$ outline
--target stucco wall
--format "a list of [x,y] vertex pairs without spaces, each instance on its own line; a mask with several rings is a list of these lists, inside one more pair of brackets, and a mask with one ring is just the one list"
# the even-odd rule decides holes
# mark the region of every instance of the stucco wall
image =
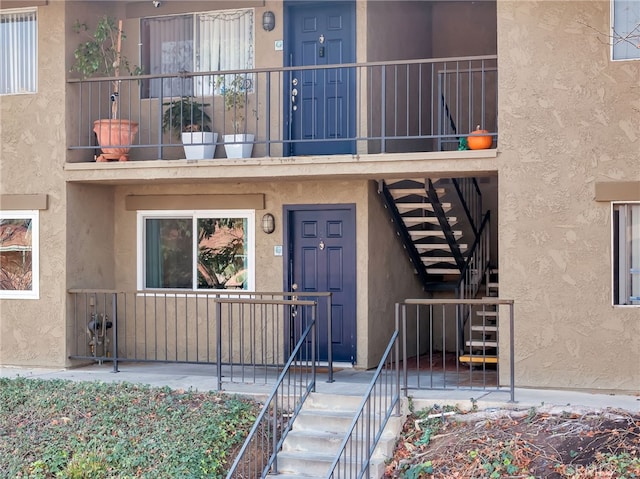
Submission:
[[0,194],[48,194],[48,209],[40,211],[40,245],[39,258],[40,300],[0,300],[0,364],[61,367],[64,363],[65,302],[66,298],[64,281],[66,228],[66,202],[62,167],[65,161],[65,139],[64,80],[66,75],[64,57],[64,3],[51,2],[46,6],[37,9],[38,35],[38,91],[34,94],[10,95],[0,96]]
[[[265,197],[265,210],[256,210],[256,291],[278,291],[283,289],[284,273],[283,257],[274,255],[274,246],[286,244],[283,235],[283,206],[295,204],[327,204],[350,203],[356,204],[357,298],[357,367],[371,367],[366,336],[369,311],[367,288],[371,269],[369,249],[371,245],[366,211],[370,193],[369,183],[365,181],[331,181],[295,182],[273,181],[273,182],[225,184],[124,186],[116,186],[114,203],[115,233],[114,237],[115,281],[118,289],[133,291],[136,287],[136,211],[125,211],[125,199],[126,195],[177,194],[232,194],[263,193]],[[275,215],[276,229],[272,235],[265,235],[260,228],[261,217],[266,211]],[[380,235],[378,231],[373,238],[379,242]]]
[[640,387],[640,308],[612,308],[611,223],[610,204],[594,202],[594,182],[599,181],[640,180],[640,61],[612,62],[605,36],[596,35],[594,29],[606,33],[609,28],[609,2],[498,1],[498,22],[500,155],[499,190],[500,218],[500,296],[516,300],[516,382],[518,386],[613,389],[637,391]]

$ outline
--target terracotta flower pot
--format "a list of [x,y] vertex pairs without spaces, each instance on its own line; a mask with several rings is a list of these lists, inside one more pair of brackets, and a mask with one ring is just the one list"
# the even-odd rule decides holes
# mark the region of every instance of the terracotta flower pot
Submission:
[[135,136],[138,131],[139,124],[128,120],[111,119],[95,120],[93,130],[96,134],[103,153],[96,158],[96,161],[103,162],[114,160],[123,161],[128,161],[128,153],[130,149],[129,145],[133,143]]

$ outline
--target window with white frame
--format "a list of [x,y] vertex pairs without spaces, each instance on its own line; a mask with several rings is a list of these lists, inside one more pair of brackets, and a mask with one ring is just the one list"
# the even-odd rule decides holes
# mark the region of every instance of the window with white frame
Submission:
[[254,287],[255,270],[254,265],[255,212],[251,210],[217,210],[213,211],[138,211],[138,289],[239,290],[252,291]]
[[[184,72],[199,72],[252,69],[254,65],[254,9],[240,9],[228,11],[215,11],[202,13],[146,18],[141,19],[142,66],[150,75]],[[216,88],[214,78],[198,77],[194,80],[174,77],[150,81],[145,96],[153,98],[166,97],[211,95]]]
[[38,237],[39,210],[16,211],[0,211],[0,298],[15,299],[38,299],[39,295],[38,266],[39,248]]
[[613,60],[619,60],[640,59],[640,1],[636,0],[612,0],[611,14],[612,20],[612,32],[611,36],[612,44],[612,56]]
[[37,86],[37,33],[36,10],[32,9],[0,11],[0,94],[35,93]]
[[613,286],[614,294],[613,301],[615,305],[640,305],[640,203],[613,203]]

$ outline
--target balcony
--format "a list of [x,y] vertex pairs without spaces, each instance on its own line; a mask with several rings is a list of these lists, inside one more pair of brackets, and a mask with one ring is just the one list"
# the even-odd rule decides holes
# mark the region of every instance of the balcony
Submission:
[[[137,76],[68,81],[70,121],[66,170],[74,173],[99,169],[184,168],[189,165],[239,165],[226,151],[226,146],[241,144],[239,134],[250,134],[250,160],[241,160],[243,165],[339,162],[346,166],[364,160],[392,161],[402,159],[419,159],[495,158],[497,139],[497,56],[485,56],[334,65],[319,67],[292,67]],[[185,153],[180,133],[186,123],[192,131],[212,130],[214,139],[196,140],[196,145],[216,147],[201,160],[189,159]],[[108,146],[127,149],[108,158],[100,150],[93,123],[100,120],[109,127],[123,119],[129,120],[118,133],[104,134],[101,143],[103,151]],[[465,151],[466,139],[479,126],[490,139],[489,150]],[[201,106],[205,114],[192,116],[189,109],[194,103]],[[279,174],[275,170],[264,175]],[[173,115],[166,113],[171,106]],[[223,163],[211,160],[226,159]]]

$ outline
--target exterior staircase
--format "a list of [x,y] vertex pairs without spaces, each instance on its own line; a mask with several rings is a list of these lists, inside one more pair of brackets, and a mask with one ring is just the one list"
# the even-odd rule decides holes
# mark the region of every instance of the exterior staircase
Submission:
[[422,281],[425,291],[456,291],[466,271],[471,249],[479,235],[482,217],[482,210],[479,189],[466,187],[470,184],[477,184],[473,178],[456,179],[452,178],[407,178],[382,181],[379,189],[394,223],[418,275]]
[[[305,402],[284,442],[277,461],[277,474],[269,474],[269,477],[293,478],[326,478],[345,436],[351,425],[362,398],[358,396],[312,393]],[[396,439],[402,428],[404,416],[394,416],[389,419],[373,456],[369,474],[370,478],[378,479],[384,474],[385,460],[392,457]],[[355,443],[347,447],[363,451],[367,448],[363,437],[357,437]]]
[[[471,323],[468,329],[470,333],[465,342],[466,348],[465,354],[459,355],[459,361],[473,366],[479,366],[489,364],[497,364],[499,355],[498,326],[498,317],[499,313],[497,305],[491,305],[477,309],[471,319]],[[498,269],[488,269],[486,273],[485,286],[485,297],[498,297]]]

